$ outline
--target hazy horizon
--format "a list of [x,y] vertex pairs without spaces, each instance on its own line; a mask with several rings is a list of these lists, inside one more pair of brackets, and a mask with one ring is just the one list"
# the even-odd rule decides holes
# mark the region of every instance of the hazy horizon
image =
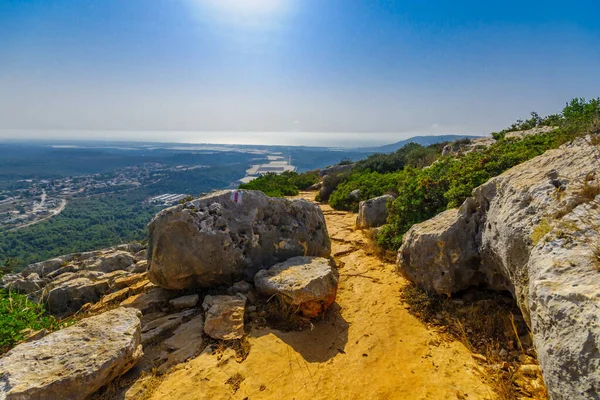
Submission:
[[[135,142],[229,145],[313,146],[318,147],[335,147],[346,148],[379,146],[391,144],[417,136],[436,136],[449,135],[480,136],[484,135],[465,135],[458,133],[374,133],[348,132],[209,132],[187,131],[126,131],[116,130],[112,131],[98,130],[6,130],[0,129],[0,140],[21,141],[80,141]],[[225,136],[227,139],[219,139],[217,135]]]
[[[600,3],[590,0],[575,0],[567,7],[561,2],[528,3],[510,0],[498,5],[469,0],[460,5],[444,0],[425,3],[416,0],[383,2],[330,0],[106,0],[98,3],[68,0],[33,0],[25,2],[11,1],[0,3],[0,138],[21,138],[25,129],[45,138],[62,137],[71,139],[108,140],[125,133],[123,140],[173,141],[173,131],[182,132],[194,142],[348,146],[387,144],[416,135],[441,134],[488,135],[535,111],[542,115],[557,113],[573,97],[597,97],[600,93],[600,27],[595,18],[600,12]],[[151,139],[140,138],[140,132],[150,135]]]

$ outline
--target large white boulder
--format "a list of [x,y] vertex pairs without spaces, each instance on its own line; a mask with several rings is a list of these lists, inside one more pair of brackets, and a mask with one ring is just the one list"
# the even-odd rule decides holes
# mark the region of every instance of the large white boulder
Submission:
[[428,290],[448,294],[476,285],[484,284],[494,289],[510,291],[514,296],[532,330],[534,341],[550,396],[554,398],[586,399],[599,398],[600,382],[600,253],[598,249],[600,225],[600,151],[590,137],[576,140],[511,169],[474,190],[473,195],[457,210],[449,210],[426,222],[413,226],[406,235],[398,254],[398,268],[408,278]]
[[143,354],[140,342],[141,334],[140,312],[133,309],[118,308],[100,315],[85,319],[72,326],[50,334],[41,339],[18,345],[0,359],[0,399],[12,400],[31,399],[84,399],[126,372],[136,364]]
[[287,304],[307,317],[315,317],[321,314],[335,301],[337,290],[338,279],[337,272],[332,268],[328,259],[317,257],[295,257],[275,265],[267,270],[260,270],[255,277],[255,285],[258,292],[266,296],[276,295]]
[[271,198],[261,192],[240,190],[216,192],[183,205],[179,205],[162,211],[149,223],[149,279],[157,285],[171,289],[180,289],[196,287],[208,287],[220,284],[226,284],[242,279],[251,280],[259,269],[271,266],[290,257],[301,255],[326,256],[330,255],[330,242],[323,214],[319,207],[303,199],[293,201],[281,198]]

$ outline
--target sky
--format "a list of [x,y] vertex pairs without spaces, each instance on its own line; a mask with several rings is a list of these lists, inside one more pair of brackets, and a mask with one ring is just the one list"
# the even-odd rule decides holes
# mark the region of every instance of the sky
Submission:
[[1,0],[0,5],[0,139],[40,138],[47,139],[111,139],[179,142],[354,146],[391,143],[418,134],[461,134],[484,135],[503,128],[534,110],[543,115],[559,112],[569,99],[600,97],[600,2],[596,0],[546,1],[341,0]]

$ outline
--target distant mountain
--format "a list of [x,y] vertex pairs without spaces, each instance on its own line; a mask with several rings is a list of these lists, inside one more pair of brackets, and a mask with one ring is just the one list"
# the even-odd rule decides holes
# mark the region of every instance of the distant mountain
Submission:
[[459,135],[432,135],[428,136],[416,136],[391,144],[375,147],[363,147],[352,150],[368,153],[389,153],[394,152],[409,143],[416,143],[424,146],[447,141],[453,141],[464,138],[475,138],[479,136]]

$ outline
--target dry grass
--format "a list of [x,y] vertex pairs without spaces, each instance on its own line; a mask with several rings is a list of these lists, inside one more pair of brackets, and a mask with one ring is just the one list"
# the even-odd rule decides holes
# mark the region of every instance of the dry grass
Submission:
[[543,218],[540,222],[533,230],[530,237],[532,241],[534,246],[538,244],[541,239],[552,230],[552,226],[550,224],[547,219]]
[[596,178],[595,172],[591,172],[586,175],[582,187],[579,191],[578,194],[582,197],[587,201],[593,201],[600,193],[600,182]]
[[236,374],[229,378],[225,383],[226,385],[230,385],[232,392],[235,393],[240,389],[241,384],[245,379],[240,373],[236,373]]
[[136,395],[136,400],[146,400],[150,398],[155,390],[159,387],[165,376],[160,376],[156,373],[156,369],[144,372],[138,377],[130,379],[125,378],[126,375],[117,378],[90,397],[90,400],[112,400],[127,387],[129,387],[136,383],[140,385],[139,391]]
[[600,243],[595,243],[597,244],[592,245],[592,262],[594,266],[595,269],[600,272]]
[[409,312],[437,330],[444,336],[461,342],[472,352],[485,357],[486,377],[500,399],[507,400],[515,400],[524,396],[531,396],[537,399],[548,399],[544,386],[533,392],[518,386],[513,378],[521,362],[519,357],[523,355],[536,356],[531,343],[522,343],[521,340],[529,335],[528,329],[515,302],[509,296],[495,292],[480,290],[468,290],[452,299],[443,296],[431,295],[414,285],[408,285],[401,292],[402,301],[407,304]]
[[377,230],[375,229],[370,229],[364,233],[367,239],[367,243],[363,249],[366,254],[379,258],[380,260],[392,263],[395,263],[397,254],[397,252],[384,248],[378,244],[376,236]]
[[289,305],[282,299],[278,296],[273,296],[269,298],[264,306],[266,324],[273,329],[279,330],[284,332],[295,331],[300,331],[310,325],[310,319],[302,316],[297,308]]

